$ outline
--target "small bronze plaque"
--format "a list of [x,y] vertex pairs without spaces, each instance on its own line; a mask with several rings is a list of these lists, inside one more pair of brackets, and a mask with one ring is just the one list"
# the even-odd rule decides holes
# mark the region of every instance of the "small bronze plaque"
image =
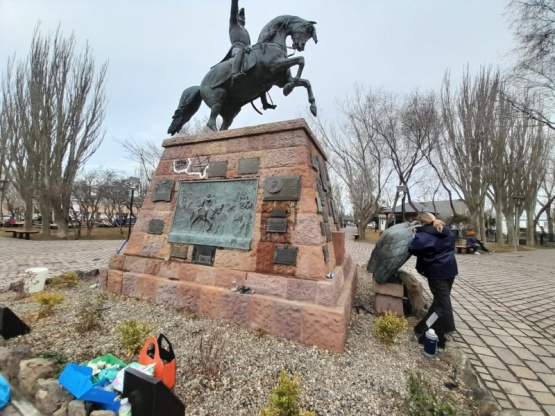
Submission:
[[149,221],[147,233],[153,234],[157,234],[159,235],[163,233],[163,228],[164,230],[165,223],[163,220],[153,219]]
[[269,218],[268,220],[266,232],[280,233],[285,233],[287,230],[287,219],[285,218]]
[[226,177],[227,173],[227,169],[228,161],[216,161],[210,163],[208,169],[208,176],[209,178],[218,177]]
[[171,244],[170,255],[170,257],[182,259],[184,260],[187,259],[189,246],[185,244]]
[[153,202],[160,201],[170,202],[172,198],[175,181],[173,180],[161,180],[156,183],[153,195]]
[[326,240],[329,241],[331,241],[331,231],[328,223],[326,222],[321,222],[321,232],[323,236],[326,236]]
[[317,207],[317,213],[321,213],[323,207],[321,198],[317,196],[315,199]]
[[319,171],[319,161],[317,156],[315,155],[311,155],[311,164],[313,169],[317,171]]
[[194,245],[192,257],[192,263],[213,266],[214,262],[216,247],[199,245]]
[[329,253],[329,249],[327,245],[327,244],[322,247],[323,251],[324,258],[325,262],[328,262],[330,258]]
[[328,217],[328,212],[325,206],[324,206],[322,210],[323,221],[328,222],[329,216]]
[[275,217],[284,218],[286,217],[286,210],[272,210],[271,213],[271,217]]
[[339,221],[337,209],[335,202],[334,200],[330,201],[331,213],[335,224],[339,224]]
[[275,249],[273,264],[277,264],[292,265],[296,265],[296,260],[298,248],[294,247],[284,246],[276,246]]
[[296,175],[292,176],[272,176],[267,178],[264,183],[264,195],[263,200],[268,201],[298,201],[300,198],[300,176]]
[[259,158],[248,158],[239,160],[238,173],[241,174],[255,174],[258,172],[259,166]]

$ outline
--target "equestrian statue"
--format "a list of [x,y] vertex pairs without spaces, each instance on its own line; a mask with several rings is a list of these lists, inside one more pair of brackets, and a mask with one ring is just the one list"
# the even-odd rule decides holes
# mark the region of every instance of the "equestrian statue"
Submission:
[[[212,110],[206,127],[217,131],[216,119],[220,115],[223,120],[220,130],[227,130],[243,106],[260,98],[264,109],[274,109],[275,105],[268,104],[267,92],[274,86],[282,87],[284,95],[288,96],[295,87],[301,86],[306,88],[312,115],[317,116],[317,108],[310,81],[301,77],[304,66],[304,57],[290,57],[287,53],[286,39],[290,36],[293,42],[290,50],[303,51],[307,42],[312,37],[317,44],[315,22],[305,20],[299,17],[286,15],[276,17],[264,26],[255,45],[250,46],[250,37],[245,27],[245,13],[243,8],[239,10],[237,0],[232,0],[229,31],[232,46],[224,59],[209,70],[199,86],[190,87],[184,90],[181,96],[178,107],[173,116],[168,133],[173,135],[179,132],[198,110],[203,100]],[[290,68],[298,64],[297,74],[293,77]]]

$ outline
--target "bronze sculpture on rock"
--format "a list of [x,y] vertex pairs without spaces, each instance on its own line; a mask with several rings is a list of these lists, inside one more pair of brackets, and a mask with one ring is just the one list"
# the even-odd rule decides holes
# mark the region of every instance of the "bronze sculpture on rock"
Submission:
[[[220,130],[227,130],[244,105],[261,98],[264,109],[274,108],[266,102],[266,94],[274,85],[282,88],[285,96],[289,95],[295,87],[304,86],[307,90],[311,113],[316,116],[317,109],[310,81],[301,78],[304,65],[304,57],[288,57],[286,40],[290,36],[293,41],[291,49],[303,51],[308,40],[312,38],[317,42],[315,26],[316,22],[305,20],[299,17],[286,15],[276,17],[263,28],[256,44],[250,48],[244,45],[246,41],[250,40],[244,26],[244,11],[237,14],[237,26],[233,17],[230,20],[230,37],[232,47],[225,60],[219,63],[209,70],[199,86],[189,87],[182,93],[178,107],[174,114],[168,133],[174,135],[185,125],[198,110],[202,100],[212,109],[207,125],[211,130],[216,130],[216,120],[219,114],[223,120]],[[232,0],[232,17],[236,12],[239,0]],[[296,76],[292,76],[290,68],[298,64]],[[236,43],[234,39],[236,32],[240,34]]]

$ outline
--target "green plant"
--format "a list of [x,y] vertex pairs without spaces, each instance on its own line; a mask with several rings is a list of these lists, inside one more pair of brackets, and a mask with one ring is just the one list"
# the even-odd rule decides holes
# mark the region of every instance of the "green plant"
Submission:
[[453,406],[445,401],[434,392],[429,382],[426,380],[421,372],[411,372],[408,377],[407,384],[409,392],[409,396],[405,398],[404,402],[405,410],[404,414],[407,416],[455,416],[459,415],[457,409]]
[[50,314],[55,306],[63,302],[64,298],[65,298],[63,294],[56,293],[50,292],[44,292],[38,293],[33,295],[32,299],[40,304],[39,317],[46,316]]
[[80,279],[76,272],[72,271],[68,271],[70,272],[65,272],[60,275],[55,276],[51,279],[51,283],[52,287],[63,288],[69,288],[73,287],[77,285]]
[[383,315],[377,318],[374,323],[374,335],[381,341],[387,344],[390,344],[394,342],[397,336],[408,328],[408,322],[404,317],[400,317],[396,315],[386,311]]
[[146,340],[146,339],[154,329],[154,328],[142,321],[135,319],[126,320],[115,329],[116,333],[117,334],[121,345],[124,349],[124,352],[129,356],[133,356],[139,352]]
[[316,413],[312,412],[302,412],[298,403],[298,395],[300,388],[300,383],[298,375],[294,375],[290,378],[285,370],[283,368],[279,376],[277,385],[275,386],[270,395],[267,406],[261,409],[260,416],[316,416]]
[[76,328],[77,332],[86,332],[91,330],[98,326],[101,318],[101,309],[103,305],[104,301],[104,297],[98,295],[94,298],[90,298],[84,301],[79,308],[76,314],[77,319]]

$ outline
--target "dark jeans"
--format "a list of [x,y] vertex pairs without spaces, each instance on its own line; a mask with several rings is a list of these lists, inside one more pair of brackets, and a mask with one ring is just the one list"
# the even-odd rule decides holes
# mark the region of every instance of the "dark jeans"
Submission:
[[433,301],[426,315],[414,328],[415,333],[423,335],[429,328],[433,328],[438,337],[438,346],[443,347],[446,341],[445,333],[456,331],[450,294],[455,278],[449,279],[428,279],[429,288],[433,295]]

